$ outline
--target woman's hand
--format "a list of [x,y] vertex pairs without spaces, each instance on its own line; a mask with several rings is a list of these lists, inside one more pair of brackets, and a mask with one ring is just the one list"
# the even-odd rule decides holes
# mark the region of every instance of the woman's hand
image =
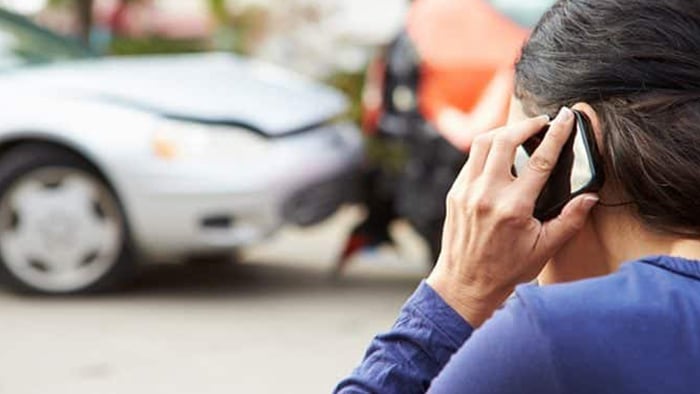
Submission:
[[447,211],[441,251],[436,267],[426,281],[440,296],[475,328],[480,326],[505,300],[517,284],[533,280],[556,251],[583,226],[591,209],[599,201],[596,195],[582,195],[571,201],[558,218],[544,224],[533,217],[535,203],[557,160],[560,152],[573,130],[574,115],[568,108],[563,108],[552,124],[541,145],[531,157],[526,171],[517,178],[512,176],[511,169],[517,147],[544,127],[549,120],[545,117],[535,118],[481,135],[473,143],[469,159],[456,180],[447,197]]

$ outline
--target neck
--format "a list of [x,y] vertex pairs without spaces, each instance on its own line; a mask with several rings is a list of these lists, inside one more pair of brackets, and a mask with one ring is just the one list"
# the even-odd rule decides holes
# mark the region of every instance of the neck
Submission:
[[681,239],[676,241],[668,248],[668,252],[662,254],[679,257],[682,257],[691,260],[700,260],[700,240],[694,239]]
[[605,259],[612,273],[616,271],[622,263],[629,261],[636,260],[649,255],[667,255],[681,257],[693,260],[700,260],[700,240],[671,235],[667,235],[650,230],[632,215],[618,214],[611,218],[596,218],[599,223],[604,225],[598,229],[603,236],[599,238],[607,240],[603,242],[606,253]]
[[700,240],[665,235],[649,230],[633,215],[622,210],[600,209],[596,208],[585,228],[573,239],[558,252],[539,277],[539,281],[544,284],[565,282],[605,275],[615,272],[623,263],[652,255],[669,255],[700,261]]

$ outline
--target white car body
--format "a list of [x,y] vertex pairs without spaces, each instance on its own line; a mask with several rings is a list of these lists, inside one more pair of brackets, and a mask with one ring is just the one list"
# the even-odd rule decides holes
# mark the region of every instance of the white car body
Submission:
[[[190,55],[91,59],[20,68],[0,74],[0,151],[18,141],[37,140],[58,144],[78,153],[96,167],[113,189],[123,208],[132,242],[147,259],[179,259],[195,254],[217,253],[262,240],[286,223],[309,224],[321,220],[334,210],[347,194],[342,183],[345,176],[353,174],[361,161],[362,143],[360,133],[353,124],[332,121],[346,110],[346,100],[336,91],[270,65],[226,54]],[[174,157],[163,157],[153,150],[160,138],[180,148]]]

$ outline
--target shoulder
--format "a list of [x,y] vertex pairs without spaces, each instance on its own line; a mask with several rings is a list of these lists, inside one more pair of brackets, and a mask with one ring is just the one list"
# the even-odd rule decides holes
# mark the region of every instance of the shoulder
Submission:
[[[535,327],[540,339],[547,343],[558,380],[566,388],[580,387],[580,392],[646,392],[650,384],[658,388],[657,392],[686,392],[683,385],[697,376],[696,361],[700,353],[700,345],[695,334],[700,328],[700,286],[697,275],[687,275],[690,268],[682,266],[676,261],[638,261],[626,264],[617,272],[608,276],[566,284],[540,287],[532,286],[521,286],[517,290],[515,299],[509,307],[527,315],[527,324]],[[665,374],[672,377],[663,381],[655,378]],[[669,382],[675,382],[677,389],[667,389]],[[700,271],[700,265],[691,268]]]
[[602,277],[563,284],[544,286],[523,285],[516,289],[516,297],[544,328],[554,323],[566,326],[568,322],[579,327],[583,324],[599,324],[599,319],[615,315],[620,322],[620,318],[641,313],[647,315],[659,313],[668,313],[665,303],[674,292],[682,292],[684,278],[669,271],[642,261],[635,261],[623,265],[618,272]]
[[[566,284],[540,287],[528,285],[518,287],[515,296],[477,331],[454,356],[435,383],[436,392],[462,392],[469,388],[471,392],[606,393],[648,392],[644,385],[654,383],[659,371],[673,371],[676,365],[695,365],[700,349],[694,334],[700,327],[692,322],[700,322],[700,295],[696,296],[698,281],[658,265],[637,262],[626,265],[616,273],[608,276]],[[661,391],[656,392],[684,392],[680,390]],[[694,345],[699,351],[689,351]]]
[[678,302],[697,304],[694,294],[697,289],[688,290],[687,278],[659,267],[639,261],[625,264],[619,271],[608,276],[565,284],[545,286],[520,286],[516,291],[516,301],[514,307],[521,309],[547,340],[551,347],[554,357],[567,360],[571,363],[595,364],[604,355],[609,355],[612,343],[618,349],[637,349],[646,348],[657,342],[659,338],[676,331],[682,321],[692,317],[679,313]]

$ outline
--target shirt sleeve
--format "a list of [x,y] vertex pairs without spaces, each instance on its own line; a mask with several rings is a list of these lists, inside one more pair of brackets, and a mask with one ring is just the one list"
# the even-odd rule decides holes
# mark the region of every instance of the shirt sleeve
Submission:
[[371,343],[360,366],[347,378],[340,382],[334,393],[348,394],[353,393],[425,393],[431,382],[443,368],[450,358],[470,336],[473,330],[461,316],[445,303],[437,293],[423,281],[415,292],[403,307],[395,324],[389,332],[376,336]]
[[538,322],[537,315],[527,304],[521,293],[512,299],[476,332],[462,348],[458,351],[431,385],[429,393],[463,393],[476,394],[497,393],[501,394],[518,393],[531,393],[546,394],[562,392],[552,356],[550,340],[542,331]]

